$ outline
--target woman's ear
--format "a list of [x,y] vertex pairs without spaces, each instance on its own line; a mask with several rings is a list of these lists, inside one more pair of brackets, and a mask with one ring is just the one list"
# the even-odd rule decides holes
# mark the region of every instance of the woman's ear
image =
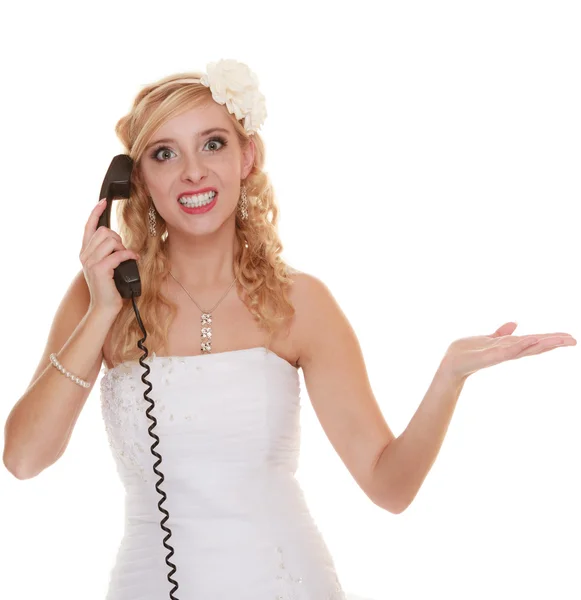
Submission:
[[242,180],[246,179],[250,173],[254,164],[256,151],[253,139],[251,136],[249,142],[243,152],[242,160],[241,177]]

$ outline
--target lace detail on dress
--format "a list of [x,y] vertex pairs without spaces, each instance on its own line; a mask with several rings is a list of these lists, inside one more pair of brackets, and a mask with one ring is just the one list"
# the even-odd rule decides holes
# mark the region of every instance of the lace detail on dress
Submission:
[[118,461],[124,463],[129,470],[137,469],[145,481],[146,479],[142,461],[137,455],[145,451],[138,440],[138,426],[134,416],[134,393],[136,389],[136,378],[132,363],[118,365],[112,369],[105,368],[105,375],[101,381],[102,401],[102,415],[110,447]]
[[[151,481],[154,474],[151,466],[146,470],[144,466],[144,454],[151,454],[150,462],[155,459],[151,453],[151,446],[155,441],[148,431],[153,421],[144,413],[151,404],[142,396],[148,387],[140,378],[146,372],[138,361],[126,361],[110,369],[105,364],[101,387],[102,398],[101,411],[110,447],[117,459],[130,471],[137,471],[144,482]],[[154,401],[154,407],[151,413],[159,422],[162,416],[168,405],[157,395],[159,384],[163,387],[171,385],[175,364],[185,364],[185,357],[157,357],[154,352],[144,360],[152,369],[147,377],[153,387],[148,396]],[[167,417],[170,422],[175,421],[173,412]],[[185,413],[184,419],[191,420],[192,416]],[[153,371],[152,363],[155,358],[157,362]],[[158,434],[158,427],[154,427],[153,432]],[[145,447],[143,440],[149,444]]]

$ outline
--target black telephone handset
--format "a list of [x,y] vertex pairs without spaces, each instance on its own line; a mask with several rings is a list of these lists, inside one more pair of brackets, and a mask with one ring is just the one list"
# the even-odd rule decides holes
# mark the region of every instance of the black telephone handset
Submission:
[[[99,198],[107,198],[106,207],[99,219],[97,227],[102,226],[110,227],[110,219],[112,200],[120,198],[128,198],[130,194],[130,184],[133,165],[133,161],[128,155],[120,154],[113,158],[103,182]],[[114,280],[117,288],[122,298],[137,297],[141,295],[141,283],[136,261],[129,258],[114,269]]]
[[[159,443],[159,437],[151,430],[158,424],[154,416],[150,414],[154,407],[154,401],[146,395],[152,388],[151,384],[146,378],[150,371],[149,365],[143,360],[148,356],[148,350],[144,345],[147,335],[134,298],[141,296],[141,282],[136,260],[129,259],[119,264],[114,270],[114,282],[122,298],[131,298],[138,323],[143,333],[144,337],[137,342],[138,347],[144,351],[144,355],[138,360],[145,370],[140,379],[148,386],[143,396],[150,404],[146,411],[147,417],[152,421],[152,425],[148,428],[149,435],[155,440],[151,447],[152,454],[158,459],[153,466],[153,471],[160,478],[155,485],[156,489],[162,498],[158,503],[158,508],[165,515],[159,525],[167,534],[162,543],[169,551],[165,559],[166,564],[171,568],[167,576],[168,580],[174,587],[169,591],[170,600],[179,600],[172,594],[179,587],[177,582],[171,577],[176,571],[176,567],[169,559],[174,555],[174,548],[166,543],[172,534],[170,529],[164,525],[169,518],[169,513],[162,506],[167,497],[164,491],[159,488],[159,484],[165,480],[164,475],[156,469],[162,460],[160,454],[154,450]],[[110,227],[111,204],[113,200],[129,198],[131,189],[131,177],[133,166],[133,161],[128,155],[120,154],[114,157],[105,176],[98,199],[106,198],[106,207],[99,219],[97,227],[102,226]]]

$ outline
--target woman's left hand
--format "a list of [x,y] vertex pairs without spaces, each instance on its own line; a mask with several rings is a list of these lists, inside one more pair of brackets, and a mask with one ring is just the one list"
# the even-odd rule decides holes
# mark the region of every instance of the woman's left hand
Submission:
[[511,335],[518,325],[512,321],[503,325],[490,336],[476,336],[464,338],[455,341],[450,345],[442,362],[440,368],[448,371],[450,375],[462,380],[479,370],[510,360],[536,354],[540,354],[558,347],[576,345],[576,341],[570,334],[564,333],[539,334],[523,336],[515,336]]

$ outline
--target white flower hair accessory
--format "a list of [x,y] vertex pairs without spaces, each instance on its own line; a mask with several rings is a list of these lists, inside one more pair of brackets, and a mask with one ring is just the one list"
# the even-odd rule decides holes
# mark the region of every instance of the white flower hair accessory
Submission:
[[218,103],[226,106],[229,112],[235,115],[238,120],[244,118],[244,126],[247,132],[251,135],[261,127],[267,115],[264,95],[258,90],[258,79],[246,64],[230,59],[224,59],[208,64],[206,73],[200,78],[200,82],[211,90],[213,99]]

